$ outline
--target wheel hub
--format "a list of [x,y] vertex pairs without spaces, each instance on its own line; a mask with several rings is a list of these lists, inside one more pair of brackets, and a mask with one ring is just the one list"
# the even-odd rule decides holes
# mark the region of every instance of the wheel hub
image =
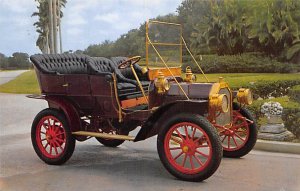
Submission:
[[196,148],[196,144],[192,141],[185,141],[187,142],[183,143],[182,150],[183,152],[189,155],[194,155],[197,147]]

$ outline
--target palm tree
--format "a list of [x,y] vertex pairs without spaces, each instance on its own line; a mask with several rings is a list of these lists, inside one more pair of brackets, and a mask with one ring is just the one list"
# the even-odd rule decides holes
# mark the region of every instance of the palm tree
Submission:
[[[57,46],[53,44],[58,41],[57,40],[57,36],[56,34],[54,38],[53,36],[53,32],[54,34],[57,30],[58,27],[60,31],[60,20],[63,15],[62,10],[61,12],[61,7],[65,7],[66,1],[67,0],[34,0],[39,3],[38,4],[37,9],[38,7],[38,11],[33,13],[32,16],[38,16],[38,20],[34,25],[36,28],[36,30],[39,34],[36,44],[40,49],[43,53],[57,53],[57,49],[55,50],[54,46]],[[60,33],[60,42],[61,42],[61,32]],[[60,47],[62,47],[61,43],[60,44]],[[57,7],[55,8],[53,10],[53,7]],[[55,5],[52,4],[55,3]]]

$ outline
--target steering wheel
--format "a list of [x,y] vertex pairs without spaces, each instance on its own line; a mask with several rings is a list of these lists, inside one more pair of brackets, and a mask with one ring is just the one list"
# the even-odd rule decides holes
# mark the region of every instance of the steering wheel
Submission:
[[142,56],[136,56],[129,58],[118,65],[118,69],[123,69],[127,68],[136,63],[140,61],[141,57]]

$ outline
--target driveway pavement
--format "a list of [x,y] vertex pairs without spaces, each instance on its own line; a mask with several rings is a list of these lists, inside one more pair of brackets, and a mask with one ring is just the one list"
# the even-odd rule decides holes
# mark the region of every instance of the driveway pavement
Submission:
[[85,142],[77,142],[75,151],[72,157],[65,165],[59,166],[53,166],[47,165],[40,160],[35,153],[31,145],[30,134],[31,123],[35,115],[42,109],[47,107],[46,101],[40,100],[28,99],[23,95],[0,94],[0,190],[7,191],[12,190],[29,191],[66,190],[79,191],[86,190],[90,191],[97,190],[128,191],[135,190],[176,191],[180,191],[184,190],[189,191],[207,191],[211,190],[226,191],[300,191],[300,155],[287,154],[253,151],[249,154],[241,159],[231,159],[223,158],[220,167],[212,177],[203,182],[197,183],[186,182],[177,180],[164,169],[158,157],[156,150],[156,137],[138,143],[126,142],[118,148],[107,148],[99,144],[95,139],[91,139]]
[[0,71],[0,85],[5,83],[13,79],[24,72],[29,71],[27,70],[15,70],[11,71]]

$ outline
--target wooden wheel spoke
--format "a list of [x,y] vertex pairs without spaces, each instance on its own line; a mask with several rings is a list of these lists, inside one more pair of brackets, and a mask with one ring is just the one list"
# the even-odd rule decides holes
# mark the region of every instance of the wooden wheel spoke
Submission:
[[195,155],[193,155],[195,159],[196,159],[200,166],[203,166],[203,164],[199,158]]
[[199,140],[203,138],[204,135],[203,135],[199,137],[194,141],[194,143],[198,143]]
[[58,137],[56,137],[56,140],[61,141],[63,144],[65,141],[65,139],[62,139]]
[[170,148],[170,150],[177,150],[182,148],[180,147],[172,147],[174,148]]
[[173,159],[176,160],[183,154],[183,151],[182,151]]
[[186,135],[186,140],[190,139],[187,129],[187,126],[184,126],[184,130]]
[[245,142],[245,140],[237,134],[235,132],[234,135],[244,142]]
[[209,147],[208,143],[207,145],[199,145],[195,148],[202,148]]
[[221,142],[223,143],[227,136],[228,135],[225,135]]
[[234,136],[232,136],[232,138],[236,147],[238,147],[238,145]]
[[203,153],[197,150],[195,152],[207,158],[210,156],[208,155]]
[[191,154],[189,157],[192,170],[193,168],[194,170],[194,165]]
[[228,136],[228,140],[227,145],[229,149],[230,147],[230,137],[232,136]]
[[56,145],[54,148],[56,155],[58,155],[58,151]]
[[192,126],[193,131],[192,132],[192,138],[193,140],[196,132],[196,128],[193,128]]
[[185,140],[185,139],[178,130],[177,128],[175,131],[179,137],[183,140]]
[[184,167],[186,162],[187,156],[186,152],[183,160],[182,165]]
[[51,145],[50,144],[50,149],[49,153],[51,156],[52,152],[53,146]]
[[61,149],[62,152],[64,149],[61,145],[60,143],[59,145],[59,143],[55,141],[56,145]]

